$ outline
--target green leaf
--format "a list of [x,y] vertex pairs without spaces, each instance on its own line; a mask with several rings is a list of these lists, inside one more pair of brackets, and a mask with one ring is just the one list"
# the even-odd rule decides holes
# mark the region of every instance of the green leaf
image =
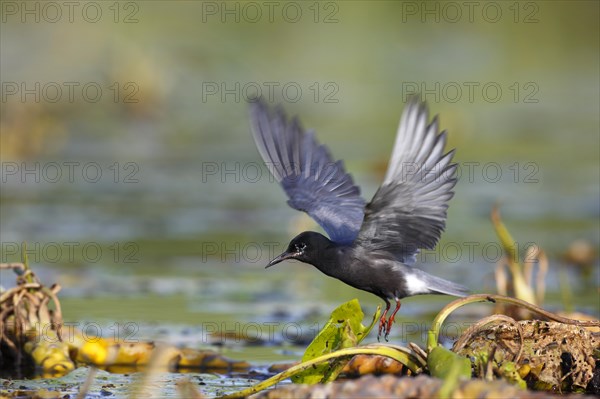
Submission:
[[522,389],[527,389],[527,385],[525,381],[521,377],[518,372],[517,365],[513,362],[505,362],[500,367],[498,371],[506,381],[513,384],[518,386]]
[[[351,358],[356,355],[372,355],[385,356],[395,360],[403,364],[410,369],[413,374],[421,374],[423,371],[420,361],[412,354],[410,349],[395,346],[379,344],[374,344],[351,348],[346,348],[296,365],[268,379],[261,381],[255,385],[234,393],[219,397],[222,399],[232,399],[245,398],[258,392],[262,391],[298,374],[310,369],[324,362],[345,358]],[[374,319],[378,319],[379,307]]]
[[[366,328],[362,323],[364,315],[357,299],[354,299],[341,305],[333,311],[328,321],[323,328],[307,348],[302,359],[302,363],[341,349],[357,346],[369,333],[377,321],[380,311],[379,306],[370,325]],[[336,360],[331,362],[326,362],[304,371],[292,378],[293,383],[298,383],[313,384],[321,382],[326,382],[335,380],[345,365],[351,359]]]
[[471,376],[471,363],[468,358],[460,356],[453,352],[441,346],[437,346],[430,351],[427,358],[427,365],[431,375],[442,379],[453,378],[457,379],[461,377],[470,378]]
[[451,351],[441,346],[437,346],[429,352],[427,359],[427,364],[430,374],[435,377],[440,378],[444,380],[439,392],[439,397],[451,397],[458,384],[460,379],[471,379],[471,363],[468,358],[462,357]]

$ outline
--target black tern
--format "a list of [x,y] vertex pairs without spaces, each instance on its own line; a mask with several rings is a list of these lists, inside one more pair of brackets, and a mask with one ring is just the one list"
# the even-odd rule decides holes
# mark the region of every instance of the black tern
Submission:
[[[340,280],[353,287],[375,294],[385,302],[386,307],[380,319],[378,339],[383,331],[387,340],[402,298],[423,294],[468,295],[468,288],[429,274],[414,267],[419,249],[434,249],[446,224],[448,201],[453,197],[457,165],[451,161],[455,150],[445,153],[446,131],[439,133],[437,116],[428,124],[428,106],[416,96],[409,101],[402,114],[393,151],[383,182],[370,202],[366,204],[352,178],[344,169],[342,161],[334,161],[327,147],[318,143],[313,130],[305,131],[296,117],[289,119],[280,107],[272,109],[261,99],[254,100],[250,109],[253,137],[260,153],[268,168],[287,194],[289,207],[308,213],[330,237],[311,231],[303,232],[291,240],[286,251],[269,262],[268,268],[288,258],[311,264],[325,274]],[[390,309],[390,300],[396,301],[396,307],[386,323],[386,316]]]

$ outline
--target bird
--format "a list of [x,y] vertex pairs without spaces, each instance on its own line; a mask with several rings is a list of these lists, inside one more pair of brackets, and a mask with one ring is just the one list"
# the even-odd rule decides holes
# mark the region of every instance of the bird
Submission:
[[[285,260],[296,260],[313,266],[326,275],[337,279],[355,288],[372,293],[385,301],[386,307],[379,321],[378,341],[383,333],[387,340],[403,298],[425,294],[440,294],[463,297],[470,293],[466,287],[435,276],[415,267],[417,255],[423,249],[434,249],[446,225],[448,202],[455,193],[457,163],[452,162],[455,150],[444,153],[447,137],[447,131],[439,132],[437,114],[430,123],[427,104],[417,94],[409,100],[402,113],[390,161],[382,183],[368,204],[361,196],[360,189],[345,170],[342,160],[334,160],[328,148],[317,141],[314,130],[305,130],[297,117],[289,118],[281,106],[271,107],[260,97],[250,103],[251,131],[258,150],[269,170],[288,196],[287,204],[294,209],[305,212],[319,224],[329,237],[314,231],[302,232],[292,239],[284,252],[270,261],[265,268],[271,267]],[[397,306],[386,321],[391,305],[394,300]]]

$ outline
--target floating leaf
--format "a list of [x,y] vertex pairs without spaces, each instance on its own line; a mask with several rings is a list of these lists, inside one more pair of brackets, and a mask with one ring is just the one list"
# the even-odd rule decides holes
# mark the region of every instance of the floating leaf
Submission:
[[[341,305],[333,311],[328,321],[306,350],[302,360],[304,362],[341,349],[357,346],[369,333],[375,324],[380,312],[380,308],[378,308],[371,324],[367,327],[362,324],[363,314],[358,299],[354,299]],[[292,381],[296,383],[314,384],[320,382],[326,382],[334,380],[341,371],[349,359],[345,359],[324,363],[304,371],[296,376],[292,377]]]
[[452,379],[457,380],[461,377],[467,378],[467,379],[471,377],[471,363],[468,358],[460,356],[453,352],[441,346],[437,346],[430,351],[427,360],[427,365],[431,375],[443,379]]

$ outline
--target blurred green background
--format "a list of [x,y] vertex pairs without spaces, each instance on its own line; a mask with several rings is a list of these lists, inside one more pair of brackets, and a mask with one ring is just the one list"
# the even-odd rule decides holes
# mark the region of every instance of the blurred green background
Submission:
[[[200,326],[202,322],[246,322],[270,320],[327,320],[323,315],[338,304],[358,296],[369,315],[380,300],[323,276],[307,265],[290,263],[265,271],[262,266],[302,229],[317,229],[311,221],[286,206],[285,196],[263,166],[250,134],[246,98],[259,93],[303,120],[345,165],[369,200],[381,180],[394,140],[398,120],[409,93],[420,91],[449,134],[449,147],[456,147],[461,173],[440,248],[421,258],[425,269],[483,292],[495,290],[493,276],[498,246],[488,217],[492,204],[500,202],[505,220],[523,251],[532,242],[547,250],[553,272],[548,279],[550,302],[560,309],[558,268],[565,265],[562,255],[574,240],[585,240],[596,252],[600,241],[599,5],[598,1],[464,2],[205,2],[183,1],[100,2],[6,2],[2,3],[0,61],[2,96],[0,155],[2,159],[1,222],[2,262],[19,260],[23,242],[27,242],[30,262],[46,283],[61,283],[64,313],[71,320],[160,322]],[[591,279],[568,274],[577,307],[598,314],[598,262],[593,259]],[[450,298],[408,299],[402,310],[408,321],[439,309]],[[2,286],[10,286],[15,278],[2,272]]]

